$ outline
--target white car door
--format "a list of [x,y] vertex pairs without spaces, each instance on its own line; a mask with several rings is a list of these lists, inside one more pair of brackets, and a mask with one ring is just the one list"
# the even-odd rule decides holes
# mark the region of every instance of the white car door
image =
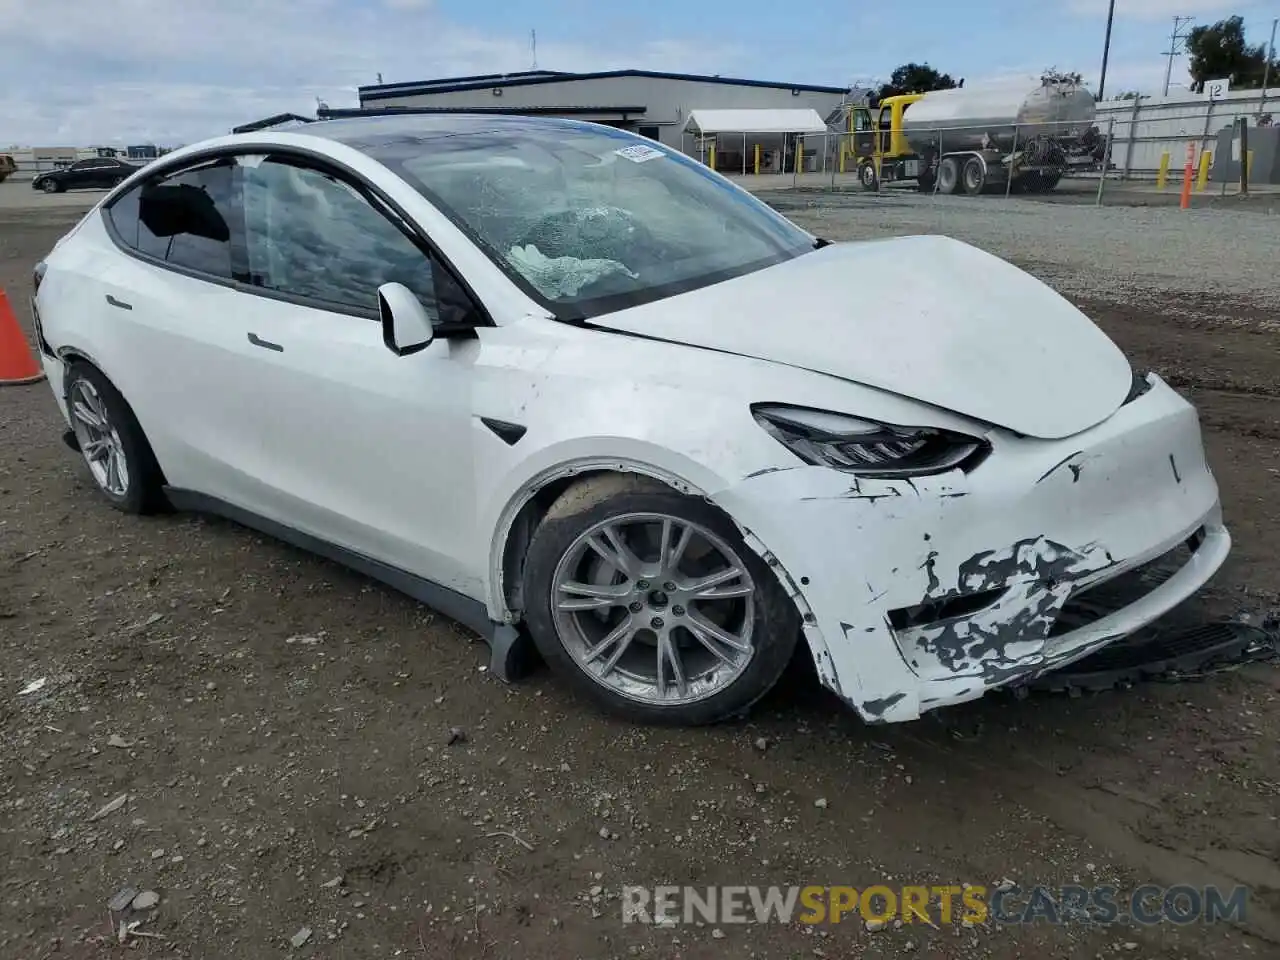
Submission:
[[[237,214],[233,194],[233,164],[225,160],[202,163],[121,195],[105,212],[113,237],[102,235],[89,248],[93,259],[81,267],[103,290],[89,300],[101,317],[100,329],[111,332],[93,343],[94,357],[129,400],[172,486],[200,491],[246,507],[246,478],[230,465],[236,460],[237,424],[225,408],[226,382],[235,379],[252,350],[234,319],[239,298],[232,281],[232,238]],[[124,256],[112,246],[112,239],[134,255]]]
[[474,553],[476,505],[471,415],[472,369],[480,345],[475,338],[438,339],[422,352],[399,358],[385,346],[377,316],[377,287],[393,280],[409,286],[432,316],[446,321],[480,316],[459,284],[392,219],[349,182],[311,166],[284,159],[241,158],[245,264],[241,264],[249,283],[239,288],[234,318],[247,349],[220,404],[239,427],[231,467],[253,480],[255,510],[275,520],[471,596],[483,595],[479,578],[466,572],[465,558]]

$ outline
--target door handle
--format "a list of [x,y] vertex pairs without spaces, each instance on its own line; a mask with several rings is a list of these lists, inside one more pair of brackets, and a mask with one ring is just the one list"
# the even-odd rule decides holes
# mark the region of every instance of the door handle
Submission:
[[260,338],[253,332],[248,332],[248,340],[252,345],[277,352],[283,352],[283,346]]
[[112,306],[126,310],[131,310],[133,309],[132,305],[116,298],[110,294],[106,294],[105,298],[107,303]]

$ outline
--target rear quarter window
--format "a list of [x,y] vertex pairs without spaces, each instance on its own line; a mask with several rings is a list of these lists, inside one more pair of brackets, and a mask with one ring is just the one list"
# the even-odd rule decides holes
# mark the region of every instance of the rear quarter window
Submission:
[[160,180],[147,181],[124,194],[105,212],[120,242],[141,254],[183,268],[221,279],[232,278],[232,236],[236,207],[233,196],[231,163],[221,162],[180,172]]

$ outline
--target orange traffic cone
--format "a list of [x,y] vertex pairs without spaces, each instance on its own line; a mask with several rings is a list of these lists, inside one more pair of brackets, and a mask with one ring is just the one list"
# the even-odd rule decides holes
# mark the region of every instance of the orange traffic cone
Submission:
[[0,288],[0,384],[24,384],[38,382],[46,376],[35,357],[20,326],[4,290]]

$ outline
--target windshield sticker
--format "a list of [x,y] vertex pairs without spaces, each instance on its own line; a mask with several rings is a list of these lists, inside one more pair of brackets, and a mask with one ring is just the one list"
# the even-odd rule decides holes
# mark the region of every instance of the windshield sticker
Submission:
[[614,151],[617,155],[636,163],[641,163],[665,156],[664,152],[644,144],[638,144]]

